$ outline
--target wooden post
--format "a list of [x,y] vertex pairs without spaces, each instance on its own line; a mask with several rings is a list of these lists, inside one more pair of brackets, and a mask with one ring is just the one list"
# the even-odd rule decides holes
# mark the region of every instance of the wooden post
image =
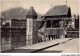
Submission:
[[52,29],[52,25],[53,21],[51,20],[50,19],[51,23],[51,27]]
[[11,40],[12,42],[11,36],[12,38],[11,34],[12,36],[11,28],[10,31],[10,36],[9,41],[10,45],[9,43],[9,48],[12,49],[11,43],[12,45]]
[[[0,54],[1,52],[1,32],[0,33]],[[1,26],[0,29],[1,30]]]
[[1,18],[0,20],[0,54],[1,52]]

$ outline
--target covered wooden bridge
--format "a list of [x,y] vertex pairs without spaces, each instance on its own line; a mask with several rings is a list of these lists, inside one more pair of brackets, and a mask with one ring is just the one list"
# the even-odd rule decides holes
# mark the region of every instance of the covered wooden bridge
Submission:
[[44,23],[42,23],[39,29],[42,30],[43,30],[42,28],[44,27],[44,31],[45,37],[46,35],[46,40],[55,39],[64,38],[67,33],[66,30],[67,32],[67,27],[68,23],[71,18],[71,11],[70,7],[69,7],[65,5],[58,5],[60,6],[55,6],[49,10],[46,14],[41,17],[45,18],[43,20]]

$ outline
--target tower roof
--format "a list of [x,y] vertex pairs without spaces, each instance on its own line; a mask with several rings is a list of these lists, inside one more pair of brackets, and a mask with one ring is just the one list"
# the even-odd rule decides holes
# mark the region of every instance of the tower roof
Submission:
[[60,16],[61,17],[62,16],[71,17],[71,12],[70,7],[69,7],[65,5],[58,5],[60,6],[55,6],[48,11],[44,16],[51,16],[55,17],[56,16]]
[[26,18],[35,18],[36,19],[37,18],[37,14],[32,6],[31,6],[28,12],[27,13]]

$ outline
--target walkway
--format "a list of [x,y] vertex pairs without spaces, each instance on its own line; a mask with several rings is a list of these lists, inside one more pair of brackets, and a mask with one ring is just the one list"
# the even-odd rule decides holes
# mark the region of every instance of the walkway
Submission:
[[60,45],[58,44],[64,43],[70,40],[72,40],[72,38],[65,38],[61,39],[58,39],[45,42],[43,42],[35,44],[29,46],[25,46],[17,48],[16,48],[13,50],[5,51],[6,54],[6,52],[9,53],[32,53],[43,50],[49,48],[53,46]]

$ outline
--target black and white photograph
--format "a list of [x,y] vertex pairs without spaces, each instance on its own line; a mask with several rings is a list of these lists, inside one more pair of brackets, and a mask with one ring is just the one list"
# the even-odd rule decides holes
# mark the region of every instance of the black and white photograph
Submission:
[[79,53],[80,49],[79,48],[79,0],[0,0],[0,53]]

